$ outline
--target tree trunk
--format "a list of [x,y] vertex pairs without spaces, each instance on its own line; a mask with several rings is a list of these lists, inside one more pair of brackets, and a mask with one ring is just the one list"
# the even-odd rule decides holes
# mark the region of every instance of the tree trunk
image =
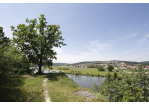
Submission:
[[42,65],[42,59],[41,57],[39,65],[39,69],[38,73],[41,74],[42,72],[41,73]]
[[40,63],[39,65],[39,69],[38,73],[41,74],[42,65]]

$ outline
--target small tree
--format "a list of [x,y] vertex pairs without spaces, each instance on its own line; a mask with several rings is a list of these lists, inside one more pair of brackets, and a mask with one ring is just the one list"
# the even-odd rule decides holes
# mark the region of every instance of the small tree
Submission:
[[105,71],[104,68],[99,65],[98,68],[97,66],[98,71]]
[[108,71],[111,72],[113,72],[111,71],[115,68],[113,66],[109,65],[108,67]]

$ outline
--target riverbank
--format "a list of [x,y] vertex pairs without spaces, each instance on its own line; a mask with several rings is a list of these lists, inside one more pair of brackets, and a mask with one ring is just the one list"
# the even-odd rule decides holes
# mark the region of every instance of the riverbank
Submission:
[[[79,86],[75,82],[67,77],[64,73],[49,73],[47,76],[49,78],[49,81],[47,82],[49,85],[48,85],[48,89],[50,90],[48,91],[52,102],[89,102],[89,101],[92,101],[92,102],[106,102],[108,100],[104,96],[100,95],[100,93],[97,93],[97,92],[93,92],[94,91],[88,90],[87,88],[83,88]],[[76,92],[79,93],[81,91],[83,92],[81,94],[83,94],[83,96],[81,95],[76,94]],[[88,98],[84,96],[91,96],[91,98]],[[92,96],[96,96],[95,98],[92,98]],[[92,94],[92,96],[90,94]],[[88,93],[88,92],[90,92]],[[89,93],[91,93],[89,94]],[[87,93],[88,93],[88,94]]]
[[[0,86],[0,101],[3,102],[44,102],[46,101],[45,96],[45,91],[48,91],[46,97],[50,97],[50,101],[53,102],[90,102],[88,101],[97,102],[106,102],[107,100],[104,96],[100,95],[100,94],[79,86],[73,81],[67,77],[64,73],[50,73],[46,75],[34,75],[36,76],[28,75],[18,75],[20,76],[14,75],[10,78],[4,86],[4,84]],[[83,94],[84,96],[76,94],[74,93],[79,92],[79,94]],[[80,91],[83,91],[83,93],[80,93]],[[91,98],[87,98],[89,96],[91,96]],[[96,96],[94,99],[93,96]],[[83,97],[86,96],[88,96],[87,97]],[[46,82],[45,80],[46,78]]]

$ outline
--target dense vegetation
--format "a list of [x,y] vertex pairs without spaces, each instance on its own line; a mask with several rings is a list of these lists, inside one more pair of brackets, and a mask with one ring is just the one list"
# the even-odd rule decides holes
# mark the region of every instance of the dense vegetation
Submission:
[[108,74],[107,73],[106,79],[102,84],[102,86],[98,86],[94,84],[95,85],[94,90],[95,90],[108,98],[110,102],[139,102],[149,102],[149,77],[146,70],[145,71],[143,67],[139,67],[139,69],[137,70],[132,70],[134,71],[130,74],[122,73],[122,74],[118,76],[117,73],[114,73],[114,75]]

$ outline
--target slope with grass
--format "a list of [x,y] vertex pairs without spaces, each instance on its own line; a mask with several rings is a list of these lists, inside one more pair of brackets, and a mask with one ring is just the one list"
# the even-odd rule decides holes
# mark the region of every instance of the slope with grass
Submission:
[[[52,102],[81,102],[96,101],[100,102],[107,101],[107,99],[103,96],[101,94],[92,92],[92,91],[78,86],[75,82],[71,80],[63,73],[51,73],[50,75],[50,72],[48,76],[47,76],[49,79],[49,81],[46,81],[51,85],[48,85],[49,92],[49,96],[50,96]],[[96,96],[97,97],[90,100],[89,101],[86,97],[74,95],[76,94],[73,94],[79,90],[81,90],[88,91]]]

